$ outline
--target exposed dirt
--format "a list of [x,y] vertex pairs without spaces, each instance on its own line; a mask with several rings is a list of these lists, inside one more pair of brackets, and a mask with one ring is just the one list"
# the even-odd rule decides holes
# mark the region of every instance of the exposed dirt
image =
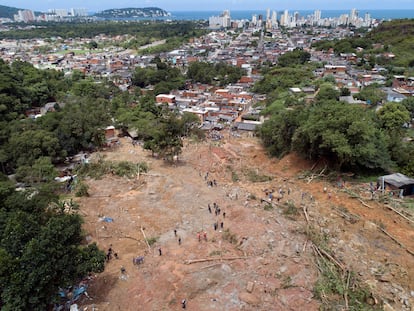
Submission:
[[[354,199],[345,190],[351,190],[367,198],[369,186],[347,182],[344,189],[315,177],[312,181],[300,178],[304,171],[310,171],[313,165],[294,155],[290,155],[281,160],[269,159],[256,139],[247,137],[235,138],[226,134],[222,142],[189,143],[175,166],[152,157],[138,146],[134,147],[127,138],[122,138],[120,148],[92,155],[101,156],[109,160],[124,160],[149,163],[150,171],[133,180],[111,176],[98,180],[88,180],[90,197],[78,199],[85,222],[84,228],[90,241],[95,241],[105,251],[111,246],[119,256],[108,261],[105,271],[90,282],[88,293],[91,299],[84,299],[79,303],[90,310],[157,310],[178,310],[182,308],[181,301],[186,298],[188,310],[318,310],[320,303],[313,295],[313,288],[318,275],[313,253],[304,231],[306,224],[301,207],[307,206],[310,221],[330,237],[330,244],[335,255],[346,267],[356,272],[371,287],[374,298],[388,302],[397,310],[409,310],[414,304],[414,257],[378,229],[380,225],[410,250],[414,250],[414,225],[375,201],[367,199],[363,201],[371,207],[366,207],[358,199]],[[290,200],[300,213],[293,218],[285,215],[282,208],[276,206],[267,212],[259,199],[266,198],[265,189],[274,191],[273,202],[277,203],[279,190],[285,193],[279,204]],[[269,182],[252,182],[246,178],[250,175],[273,177]],[[158,237],[157,242],[149,249],[145,242],[143,232],[148,239]],[[144,263],[133,266],[132,257],[145,256]],[[197,239],[197,232],[207,232],[207,241]],[[213,205],[214,201],[221,208],[221,215],[215,216]],[[111,223],[101,221],[104,215],[115,220]],[[209,187],[206,182],[216,180],[217,186]],[[209,259],[209,261],[188,263],[199,259]],[[218,231],[212,226],[218,221]],[[208,210],[208,203],[212,209],[212,214]],[[125,273],[121,273],[121,267],[125,267]]]

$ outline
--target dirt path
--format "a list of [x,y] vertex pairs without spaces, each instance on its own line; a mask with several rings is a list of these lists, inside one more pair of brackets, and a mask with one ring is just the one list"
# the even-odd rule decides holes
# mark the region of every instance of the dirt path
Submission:
[[[82,213],[85,217],[85,229],[91,241],[96,241],[104,250],[111,246],[120,256],[108,263],[104,272],[91,282],[88,292],[92,299],[82,301],[90,310],[93,306],[101,310],[180,310],[182,299],[186,298],[188,310],[318,310],[319,303],[313,296],[313,287],[318,275],[307,239],[303,232],[305,224],[303,216],[289,220],[278,207],[266,212],[259,200],[265,197],[264,190],[286,191],[281,203],[288,200],[298,207],[306,203],[311,220],[330,236],[335,254],[372,286],[373,292],[402,308],[401,296],[414,290],[412,256],[377,229],[374,223],[380,224],[410,248],[414,250],[413,227],[380,205],[370,202],[371,210],[339,189],[316,179],[309,184],[297,178],[300,172],[311,168],[310,164],[293,155],[280,160],[269,159],[255,138],[231,138],[226,135],[225,142],[187,144],[177,166],[171,166],[152,158],[139,147],[133,147],[125,138],[118,149],[100,154],[109,160],[147,161],[151,168],[149,173],[133,180],[111,176],[98,180],[88,180],[90,197],[80,199]],[[248,175],[271,176],[270,182],[250,182]],[[353,222],[347,221],[337,212],[338,208],[359,217]],[[148,238],[157,238],[157,242],[148,250],[140,228]],[[145,255],[144,263],[138,266],[132,265],[132,257]],[[198,241],[197,232],[206,232],[208,241]],[[214,260],[186,265],[189,260],[206,259]],[[220,215],[215,215],[212,203],[217,203],[221,210]],[[108,223],[100,221],[105,216],[114,218],[114,222]],[[326,186],[332,195],[330,200],[322,189]],[[209,180],[216,180],[217,186],[206,186]],[[407,297],[407,304],[413,304],[412,297]],[[125,267],[126,274],[120,272],[120,267]],[[212,214],[208,210],[208,203],[212,209]],[[214,230],[217,221],[219,229]],[[163,253],[159,257],[159,247]]]

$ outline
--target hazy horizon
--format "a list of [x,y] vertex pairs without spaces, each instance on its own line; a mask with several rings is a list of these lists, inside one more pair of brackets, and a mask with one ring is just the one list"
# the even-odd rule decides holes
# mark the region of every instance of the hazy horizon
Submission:
[[345,0],[340,3],[332,3],[332,0],[316,0],[312,1],[298,0],[282,0],[278,1],[270,0],[212,0],[200,2],[196,4],[193,0],[178,0],[174,1],[168,0],[146,0],[142,1],[124,0],[115,1],[105,0],[96,1],[68,0],[51,0],[43,1],[23,0],[3,0],[1,5],[9,6],[24,9],[29,9],[35,11],[46,11],[49,9],[59,9],[84,8],[88,11],[101,11],[106,9],[131,7],[135,8],[152,7],[158,7],[167,11],[221,11],[227,9],[231,11],[256,10],[264,10],[268,9],[280,11],[285,9],[290,10],[349,10],[353,8],[360,10],[391,10],[414,9],[414,1],[410,0],[397,0],[392,2],[383,0]]

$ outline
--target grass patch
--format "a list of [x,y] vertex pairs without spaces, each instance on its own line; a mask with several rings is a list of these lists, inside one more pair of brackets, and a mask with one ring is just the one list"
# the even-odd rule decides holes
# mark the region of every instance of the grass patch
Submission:
[[272,179],[272,177],[266,175],[262,175],[258,173],[258,170],[252,169],[246,171],[245,174],[245,175],[250,182],[262,182],[271,181]]
[[231,243],[232,244],[237,244],[238,241],[237,236],[236,234],[232,233],[231,233],[229,229],[227,229],[223,231],[223,236],[222,234],[223,239]]
[[378,220],[374,220],[373,222],[380,228],[384,230],[386,230],[386,226],[385,225],[382,221]]
[[264,208],[265,211],[269,211],[273,210],[273,205],[269,203],[265,205]]
[[73,49],[69,50],[61,50],[56,52],[56,54],[63,55],[65,55],[72,52],[76,55],[85,55],[85,54],[93,52],[94,53],[101,53],[104,51],[101,49],[95,49],[91,51],[90,49]]
[[134,178],[136,176],[140,173],[146,173],[149,169],[148,165],[144,162],[136,163],[125,161],[116,162],[106,161],[100,158],[97,162],[87,163],[81,165],[76,168],[76,173],[81,176],[87,176],[96,179],[101,179],[104,175],[111,174],[122,177]]
[[409,201],[403,203],[403,206],[410,209],[414,210],[414,201],[411,199],[407,200]]
[[300,215],[299,210],[298,210],[293,202],[294,201],[288,201],[284,203],[283,214],[289,218],[294,220]]
[[327,255],[321,254],[322,252],[333,256],[328,244],[330,237],[326,234],[322,233],[312,226],[306,227],[306,234],[319,251],[315,251],[315,259],[319,272],[319,277],[313,289],[315,295],[321,302],[320,310],[345,310],[348,304],[348,310],[382,310],[381,305],[373,306],[368,303],[371,294],[368,287],[359,280],[353,271],[343,270],[336,265],[332,260],[329,260]]
[[215,251],[210,252],[209,256],[211,257],[214,256],[220,256],[224,253],[223,252],[218,250],[213,250]]
[[78,197],[88,197],[89,195],[88,191],[89,189],[88,185],[83,182],[79,180],[78,180],[75,185],[75,196]]
[[292,287],[293,287],[292,282],[292,278],[289,276],[285,276],[282,281],[281,286],[282,289],[286,289]]
[[231,173],[231,177],[233,182],[238,182],[240,179],[238,175],[235,171],[232,171]]
[[309,239],[310,239],[312,243],[321,249],[326,250],[324,251],[329,251],[329,246],[328,244],[329,240],[329,236],[326,234],[317,230],[316,228],[312,226],[308,226],[306,229],[306,234]]
[[253,194],[249,194],[248,197],[249,200],[257,200],[257,197]]
[[343,188],[342,191],[346,193],[352,198],[360,199],[362,197],[357,193],[355,192],[350,189],[346,188]]
[[153,245],[158,241],[159,237],[151,237],[147,239],[147,243],[151,246]]
[[[368,304],[368,300],[371,295],[368,287],[360,282],[355,273],[350,271],[344,272],[337,267],[333,263],[322,257],[319,257],[317,262],[320,273],[319,278],[314,287],[314,294],[322,303],[320,310],[345,310],[346,303],[344,298],[346,295],[348,302],[348,310],[382,310],[381,306],[373,306]],[[332,309],[334,305],[336,308]]]

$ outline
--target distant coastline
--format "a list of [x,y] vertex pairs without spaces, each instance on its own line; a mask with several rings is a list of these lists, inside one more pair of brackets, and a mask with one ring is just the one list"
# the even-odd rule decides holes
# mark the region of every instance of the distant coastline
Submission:
[[[366,9],[357,9],[359,16],[363,17],[365,13],[369,13],[372,18],[382,20],[414,18],[414,9],[387,9],[383,10],[373,9],[374,10]],[[207,20],[212,16],[218,16],[223,12],[219,10],[212,10],[210,11],[167,11],[172,15],[165,17],[154,17],[151,19],[170,20]],[[266,17],[266,10],[259,9],[257,10],[230,10],[232,20],[246,19],[251,20],[252,16],[261,14]],[[344,14],[349,14],[351,10],[325,10],[321,9],[321,18],[327,18],[338,17]],[[299,12],[299,15],[305,17],[314,13],[315,10],[289,10],[290,13]],[[277,10],[275,9],[279,17],[283,12],[283,10]],[[87,12],[91,16],[97,12]],[[143,18],[135,18],[138,19],[145,19]],[[272,7],[270,11],[273,11]]]
[[[169,16],[157,17],[118,18],[109,18],[109,20],[113,19],[122,20],[184,20],[190,21],[191,20],[203,20],[208,21],[210,16],[219,16],[223,11],[215,10],[210,11],[168,11]],[[397,9],[393,10],[389,9],[381,10],[375,9],[371,10],[367,9],[357,9],[360,17],[364,17],[366,13],[370,14],[371,18],[379,20],[408,19],[414,18],[414,9]],[[253,15],[258,16],[260,13],[264,18],[266,15],[266,10],[257,9],[259,10],[230,10],[232,20],[243,20],[241,19],[251,20]],[[321,10],[321,18],[334,18],[345,14],[349,15],[351,10]],[[315,10],[289,10],[289,13],[299,12],[299,17],[305,17],[314,14]],[[281,14],[283,13],[283,10],[276,10],[279,19]],[[94,15],[97,12],[88,12],[90,16]]]
[[[389,10],[372,10],[364,9],[358,10],[359,15],[363,17],[365,13],[370,13],[371,18],[388,20],[389,19],[395,19],[414,18],[414,9],[408,10],[403,9]],[[208,20],[212,16],[220,15],[222,11],[213,10],[211,11],[170,11],[171,15],[167,19],[180,20]],[[266,16],[266,10],[250,10],[242,11],[230,10],[231,18],[235,20],[242,19],[251,19],[253,14]],[[320,10],[322,14],[321,18],[338,17],[343,14],[349,14],[351,10]],[[298,11],[300,16],[305,16],[313,14],[315,10],[288,10],[291,13]],[[279,15],[283,13],[283,10],[276,10]]]

